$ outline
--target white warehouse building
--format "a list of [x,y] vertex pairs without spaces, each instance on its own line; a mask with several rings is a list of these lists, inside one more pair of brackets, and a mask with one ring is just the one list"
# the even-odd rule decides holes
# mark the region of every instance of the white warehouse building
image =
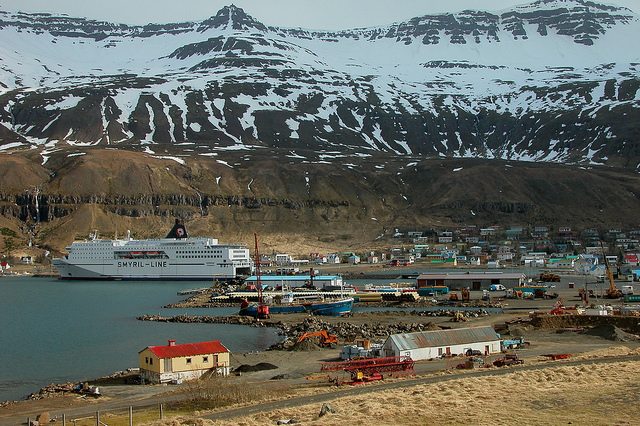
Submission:
[[450,355],[464,355],[469,350],[476,350],[486,355],[501,352],[501,336],[490,326],[465,328],[398,334],[389,336],[383,346],[382,352],[385,356],[410,357],[414,360],[425,360]]

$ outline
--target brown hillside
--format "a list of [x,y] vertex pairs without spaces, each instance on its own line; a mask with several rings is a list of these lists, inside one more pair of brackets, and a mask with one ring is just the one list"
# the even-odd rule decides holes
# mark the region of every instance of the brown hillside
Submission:
[[[98,230],[102,236],[123,235],[129,228],[136,237],[163,237],[177,216],[184,219],[192,235],[217,236],[221,241],[251,243],[254,231],[259,234],[264,249],[300,253],[363,249],[388,242],[394,228],[413,229],[450,228],[467,224],[486,225],[536,225],[586,227],[637,227],[634,212],[640,207],[640,178],[636,173],[612,168],[585,168],[563,165],[464,159],[448,160],[377,156],[366,158],[339,157],[330,162],[312,158],[310,153],[298,151],[296,156],[268,149],[246,152],[222,152],[216,157],[184,157],[185,165],[160,156],[172,156],[170,151],[154,155],[132,151],[94,148],[82,150],[86,155],[67,157],[78,149],[54,152],[42,168],[41,158],[30,151],[2,155],[0,166],[4,199],[0,204],[5,219],[12,229],[33,229],[39,244],[60,250],[74,238],[85,237],[91,230]],[[35,220],[35,199],[24,196],[25,190],[36,184],[41,186],[39,224]]]

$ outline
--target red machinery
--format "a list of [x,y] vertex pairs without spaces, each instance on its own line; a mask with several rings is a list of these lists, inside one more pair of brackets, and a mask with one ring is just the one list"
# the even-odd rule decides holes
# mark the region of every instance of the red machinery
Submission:
[[550,310],[549,314],[554,315],[561,315],[565,314],[565,308],[563,304],[563,300],[559,299],[555,304],[553,309]]
[[553,360],[566,359],[571,358],[572,354],[568,353],[562,353],[558,354],[544,354],[541,356],[548,358],[549,360]]
[[408,357],[384,357],[382,358],[371,358],[340,362],[326,362],[321,364],[321,371],[345,371],[351,375],[351,381],[345,384],[355,385],[384,379],[382,373],[412,374],[414,370],[415,361]]
[[261,278],[260,265],[260,257],[258,247],[258,242],[257,235],[258,234],[254,233],[255,245],[255,255],[256,283],[258,294],[258,300],[257,313],[256,318],[261,319],[267,319],[270,317],[269,310],[269,306],[264,304],[263,299]]
[[389,372],[403,372],[412,373],[415,363],[415,361],[408,357],[383,357],[381,358],[371,358],[339,362],[326,362],[321,364],[321,371],[345,371],[349,372],[356,371],[361,371],[366,374]]

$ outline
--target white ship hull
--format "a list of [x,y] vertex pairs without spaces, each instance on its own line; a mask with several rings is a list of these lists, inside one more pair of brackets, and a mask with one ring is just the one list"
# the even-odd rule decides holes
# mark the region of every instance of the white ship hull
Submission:
[[63,258],[54,259],[52,263],[57,270],[61,279],[91,279],[140,280],[230,280],[242,275],[250,275],[252,265],[248,249],[240,245],[220,245],[215,238],[166,238],[154,240],[91,240],[73,243],[67,249],[69,254]]

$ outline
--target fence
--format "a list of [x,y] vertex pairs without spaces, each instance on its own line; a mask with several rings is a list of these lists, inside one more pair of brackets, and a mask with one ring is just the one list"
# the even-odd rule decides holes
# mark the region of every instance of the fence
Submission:
[[[137,423],[164,419],[165,411],[163,404],[152,407],[149,406],[137,408],[135,415],[132,405],[125,409],[120,409],[97,411],[92,415],[83,415],[69,416],[64,413],[53,417],[50,419],[63,426],[123,426],[127,425],[132,426]],[[27,426],[39,425],[39,418],[35,420],[27,418]]]

